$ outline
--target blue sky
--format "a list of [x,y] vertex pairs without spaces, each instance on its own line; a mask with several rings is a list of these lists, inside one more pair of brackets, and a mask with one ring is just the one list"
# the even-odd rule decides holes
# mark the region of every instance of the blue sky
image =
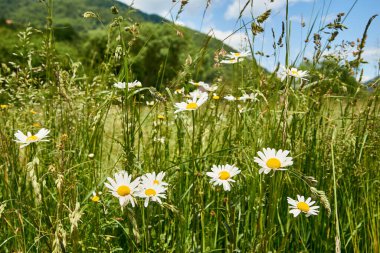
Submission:
[[[245,23],[250,27],[249,22],[252,16],[256,17],[268,9],[272,9],[272,14],[265,24],[265,32],[255,38],[254,48],[269,55],[273,55],[273,42],[271,30],[273,27],[277,38],[281,32],[281,22],[285,20],[285,12],[286,0],[252,0],[253,6],[249,5],[243,15],[242,19],[238,21],[238,16],[247,0],[211,0],[202,23],[204,12],[207,0],[189,0],[176,23],[207,33],[211,32],[219,39],[224,39]],[[345,30],[339,34],[335,41],[336,44],[344,41],[356,41],[357,38],[361,38],[368,19],[375,14],[380,14],[380,0],[289,0],[289,16],[292,21],[291,34],[291,53],[293,61],[303,47],[306,34],[313,20],[317,20],[316,29],[334,20],[337,14],[342,12],[346,13],[344,24],[350,29]],[[380,17],[376,17],[370,28],[363,58],[370,63],[363,65],[364,73],[363,79],[367,80],[377,75],[377,68],[380,57]],[[174,19],[177,14],[181,0],[164,0],[118,0],[128,4],[133,3],[134,7],[146,13],[157,14],[168,19]],[[238,50],[247,49],[247,40],[252,38],[245,35],[244,28],[224,41]],[[260,64],[272,71],[277,60],[272,56],[259,58]],[[313,44],[309,43],[304,56],[309,57],[314,53]],[[278,56],[278,60],[283,63],[285,57],[283,49]],[[305,27],[301,28],[301,20],[305,22]],[[348,13],[355,2],[353,9]],[[328,35],[321,37],[326,39]]]

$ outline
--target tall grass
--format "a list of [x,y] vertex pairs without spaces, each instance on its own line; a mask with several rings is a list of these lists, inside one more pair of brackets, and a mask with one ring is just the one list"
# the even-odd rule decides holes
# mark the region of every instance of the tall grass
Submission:
[[[45,63],[40,66],[17,66],[0,72],[8,106],[1,109],[0,171],[0,248],[2,252],[286,252],[379,252],[380,125],[378,87],[373,93],[359,92],[352,94],[335,95],[318,90],[318,79],[315,85],[305,89],[293,88],[299,81],[289,78],[282,82],[258,69],[256,63],[248,60],[233,66],[235,81],[230,83],[214,80],[220,87],[218,91],[221,97],[229,90],[237,95],[243,90],[257,92],[259,100],[253,103],[231,102],[210,99],[196,111],[174,114],[173,102],[182,101],[182,97],[173,93],[173,86],[159,92],[152,88],[119,91],[111,85],[118,81],[133,81],[128,54],[129,44],[125,41],[120,41],[125,58],[120,59],[123,69],[115,76],[114,59],[111,52],[95,75],[88,75],[81,70],[80,62],[63,67],[54,55],[50,11],[46,34]],[[136,177],[148,172],[166,171],[167,198],[162,205],[151,203],[145,208],[141,199],[135,209],[129,205],[122,209],[117,201],[104,186],[107,177],[120,170],[124,170]],[[253,160],[259,150],[266,147],[290,150],[295,163],[287,170],[266,175],[258,173],[259,167]],[[206,174],[214,164],[228,164],[236,165],[242,172],[237,176],[230,192],[211,185]],[[289,211],[287,197],[295,198],[296,194],[313,197],[321,207],[318,216],[293,218]],[[13,141],[16,130],[35,132],[42,127],[50,129],[49,142],[32,144],[22,149]],[[124,36],[124,31],[116,24],[116,28],[110,31],[110,39]],[[98,204],[90,200],[93,191],[102,192]],[[47,75],[35,75],[36,68],[44,70]],[[192,68],[196,63],[186,62],[184,69]],[[145,106],[145,100],[154,100],[154,106]],[[290,27],[287,21],[285,36],[289,36]],[[52,8],[52,1],[48,1],[48,11]],[[174,86],[187,86],[185,81]],[[285,37],[287,48],[291,42]],[[165,136],[164,142],[156,140]]]

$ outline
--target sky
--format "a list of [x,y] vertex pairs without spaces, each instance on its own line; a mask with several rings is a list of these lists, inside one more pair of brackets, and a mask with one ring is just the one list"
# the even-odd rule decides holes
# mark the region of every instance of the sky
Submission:
[[[272,14],[264,24],[265,32],[255,37],[253,45],[255,52],[260,51],[271,57],[257,57],[261,65],[270,70],[274,69],[278,60],[283,65],[285,57],[284,48],[274,57],[273,40],[271,29],[275,32],[277,39],[281,33],[281,22],[285,21],[286,11],[286,0],[252,0],[243,14],[241,19],[238,18],[247,0],[189,0],[183,11],[176,20],[181,0],[118,0],[134,7],[146,13],[159,15],[180,24],[202,32],[212,34],[237,50],[249,50],[249,41],[252,45],[252,35],[246,36],[245,23],[249,33],[252,16],[256,17],[268,9],[272,9]],[[291,22],[290,53],[292,63],[305,46],[304,41],[311,25],[316,20],[313,33],[335,19],[338,13],[345,13],[344,25],[349,28],[339,33],[334,44],[339,44],[343,41],[355,41],[362,36],[366,25],[370,17],[376,14],[380,14],[380,0],[289,0],[289,18]],[[364,72],[362,81],[366,81],[378,75],[380,55],[380,15],[372,23],[368,31],[368,37],[363,58],[369,63],[362,65]],[[309,43],[304,52],[304,56],[310,58],[314,54],[313,43]],[[329,35],[322,34],[322,41],[327,39]],[[211,3],[205,12],[207,2]],[[293,63],[298,66],[299,61]],[[306,26],[301,26],[302,21]]]

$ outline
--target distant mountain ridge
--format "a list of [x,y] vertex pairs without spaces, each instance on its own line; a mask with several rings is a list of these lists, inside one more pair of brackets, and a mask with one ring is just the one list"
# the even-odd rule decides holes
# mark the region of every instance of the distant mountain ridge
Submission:
[[[146,14],[136,9],[131,8],[127,5],[117,1],[107,0],[53,0],[53,24],[70,24],[77,31],[81,32],[97,28],[97,27],[101,25],[98,21],[90,22],[83,18],[83,13],[87,11],[91,11],[97,14],[101,17],[103,23],[107,24],[116,16],[111,13],[110,6],[116,6],[120,15],[131,19],[136,22],[144,22],[159,23],[166,20],[165,19],[157,15]],[[30,0],[2,0],[0,3],[0,19],[8,19],[17,24],[30,24],[34,26],[44,26],[46,23],[47,10],[44,1]]]

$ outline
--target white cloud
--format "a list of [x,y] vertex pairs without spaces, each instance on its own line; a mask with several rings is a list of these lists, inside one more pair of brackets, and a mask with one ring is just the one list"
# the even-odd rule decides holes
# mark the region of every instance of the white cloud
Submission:
[[166,16],[169,12],[172,7],[173,9],[174,4],[176,4],[171,1],[155,0],[118,0],[121,2],[125,3],[129,5],[133,4],[133,7],[149,14],[157,14],[161,16]]
[[[133,7],[142,11],[149,14],[156,14],[166,18],[170,18],[170,12],[174,16],[176,16],[180,6],[180,2],[174,2],[171,0],[117,0],[123,3],[130,5],[133,3]],[[199,10],[204,10],[206,3],[204,0],[192,0],[184,7],[184,12],[189,13],[199,12]]]
[[[281,9],[285,6],[287,1],[285,0],[276,0],[272,2],[269,0],[252,0],[251,4],[248,5],[243,14],[243,16],[246,16],[252,14],[255,16],[259,15],[265,11],[269,9],[272,9],[272,11],[276,11]],[[247,1],[248,0],[234,0],[233,3],[228,6],[226,11],[224,15],[225,19],[235,19],[239,17],[240,13],[244,6]],[[315,0],[289,0],[289,4],[294,4],[300,2],[311,2]]]
[[364,48],[364,52],[362,54],[363,59],[366,61],[371,62],[375,62],[380,60],[380,48]]
[[215,37],[216,38],[222,41],[226,44],[237,50],[246,50],[249,46],[248,42],[248,38],[245,33],[239,32],[237,32],[233,34],[233,31],[224,31],[216,29],[212,29],[212,33]]

